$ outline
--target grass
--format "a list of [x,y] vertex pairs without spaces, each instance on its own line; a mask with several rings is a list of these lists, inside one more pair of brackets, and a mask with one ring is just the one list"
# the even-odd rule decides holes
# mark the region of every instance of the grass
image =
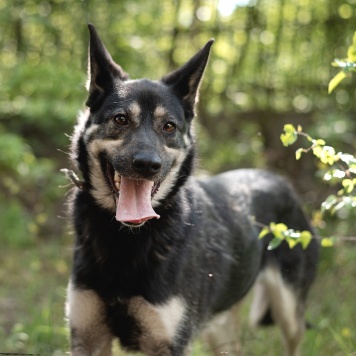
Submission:
[[[3,244],[0,253],[0,353],[30,353],[59,356],[66,354],[68,350],[67,331],[65,327],[64,312],[65,289],[70,271],[71,243],[69,238],[65,240],[54,240],[38,241],[30,246],[22,247],[11,247]],[[356,355],[356,320],[355,316],[356,276],[356,244],[347,243],[323,250],[318,277],[310,296],[307,319],[314,325],[313,329],[307,331],[303,344],[303,355]],[[282,351],[278,330],[274,328],[263,328],[253,332],[247,327],[248,299],[241,312],[241,341],[244,355],[281,355]],[[201,342],[195,342],[193,356],[210,356],[208,346]],[[115,355],[125,355],[117,351]]]
[[0,274],[0,352],[33,353],[38,353],[42,355],[51,355],[68,349],[67,334],[65,326],[63,309],[64,303],[66,283],[69,274],[70,248],[59,241],[41,241],[32,246],[21,248],[2,247],[0,254],[1,265]]

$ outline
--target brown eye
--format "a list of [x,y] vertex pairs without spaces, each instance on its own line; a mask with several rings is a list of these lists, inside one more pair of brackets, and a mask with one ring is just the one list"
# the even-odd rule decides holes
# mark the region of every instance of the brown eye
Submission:
[[163,126],[163,130],[166,132],[171,133],[175,131],[176,130],[176,126],[173,122],[169,122],[167,123]]
[[123,126],[128,124],[128,120],[126,116],[122,114],[118,114],[113,117],[113,121],[117,124]]

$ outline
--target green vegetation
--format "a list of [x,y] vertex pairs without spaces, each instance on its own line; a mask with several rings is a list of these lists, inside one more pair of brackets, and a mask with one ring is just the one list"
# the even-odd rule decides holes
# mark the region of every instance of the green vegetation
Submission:
[[[286,175],[295,185],[320,231],[321,236],[334,238],[324,242],[335,246],[323,249],[318,279],[310,297],[309,319],[316,327],[307,333],[303,351],[305,355],[350,355],[356,351],[356,322],[354,316],[356,245],[355,241],[356,217],[353,199],[329,213],[345,197],[352,196],[356,180],[346,175],[337,181],[342,171],[354,169],[354,163],[337,152],[347,152],[354,158],[356,137],[356,80],[348,75],[354,71],[355,55],[355,41],[356,0],[200,0],[150,1],[68,0],[0,0],[0,254],[0,352],[21,352],[62,356],[68,349],[63,309],[66,285],[70,271],[72,238],[66,213],[65,200],[69,192],[68,182],[59,170],[69,166],[67,153],[74,120],[85,101],[86,62],[88,35],[86,22],[94,22],[113,57],[134,77],[157,78],[181,64],[210,38],[215,37],[216,41],[202,87],[198,111],[197,131],[200,141],[201,169],[213,173],[237,167],[264,167]],[[245,306],[241,334],[245,355],[273,355],[281,353],[278,332],[272,328],[251,332],[247,326]],[[287,123],[282,142],[287,146],[304,134],[306,144],[298,149],[295,161],[295,147],[283,147],[279,136]],[[276,223],[272,228],[293,244],[294,234]],[[196,344],[194,355],[208,355],[205,344]],[[321,160],[311,154],[304,154],[310,149],[318,153]],[[331,207],[324,206],[323,214],[317,210],[324,201]],[[332,185],[325,185],[320,177],[328,177]],[[330,159],[339,157],[334,166],[330,167]],[[329,67],[333,60],[338,69]]]
[[335,58],[332,64],[333,66],[341,68],[341,71],[337,73],[334,77],[330,82],[328,91],[330,93],[340,84],[342,80],[351,75],[356,73],[356,31],[353,37],[353,44],[349,48],[347,52],[347,58],[342,60]]
[[[0,250],[1,267],[0,274],[0,328],[1,352],[38,353],[44,356],[49,355],[64,356],[68,349],[67,333],[64,320],[64,302],[66,285],[70,268],[71,243],[68,239],[60,241],[51,241],[44,243],[36,243],[26,248],[16,249],[7,247]],[[319,270],[319,275],[310,296],[307,318],[314,328],[307,331],[303,345],[303,355],[352,355],[356,349],[356,321],[354,317],[354,298],[356,294],[356,287],[354,281],[356,277],[356,250],[353,243],[344,244],[322,249],[322,260]],[[241,311],[241,343],[246,355],[260,355],[273,356],[282,354],[282,349],[277,328],[262,328],[252,332],[247,323],[248,308],[250,299],[249,296]],[[194,356],[210,356],[208,345],[198,342],[194,346]],[[116,352],[116,356],[125,354]]]

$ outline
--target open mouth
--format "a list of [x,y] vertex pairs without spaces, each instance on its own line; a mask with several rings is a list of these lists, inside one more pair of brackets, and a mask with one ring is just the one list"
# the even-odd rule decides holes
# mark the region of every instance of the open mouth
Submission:
[[115,197],[116,203],[116,220],[124,223],[128,225],[139,226],[148,220],[154,218],[159,218],[159,215],[155,213],[152,207],[152,198],[158,191],[160,184],[161,183],[148,180],[138,179],[134,179],[121,175],[107,162],[106,176],[110,187]]

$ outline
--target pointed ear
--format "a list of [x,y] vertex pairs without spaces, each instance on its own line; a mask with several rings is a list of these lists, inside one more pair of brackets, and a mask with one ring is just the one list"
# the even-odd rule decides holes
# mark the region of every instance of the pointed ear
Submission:
[[185,107],[192,116],[194,115],[194,106],[198,99],[199,88],[204,71],[208,61],[211,47],[215,39],[210,39],[191,59],[178,69],[168,74],[161,79],[162,82],[171,87],[173,91],[184,103]]
[[105,47],[98,34],[95,28],[91,23],[88,26],[90,34],[89,52],[88,59],[88,77],[87,88],[89,92],[89,96],[87,102],[87,106],[91,107],[95,101],[97,101],[102,95],[104,93],[113,88],[115,82],[119,80],[123,81],[129,78],[128,74],[122,70],[120,66],[114,62],[111,56]]

